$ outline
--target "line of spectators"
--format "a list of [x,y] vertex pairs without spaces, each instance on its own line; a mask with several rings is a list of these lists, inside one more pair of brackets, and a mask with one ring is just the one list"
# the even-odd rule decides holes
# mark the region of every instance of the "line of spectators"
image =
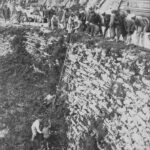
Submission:
[[[68,43],[70,40],[71,34],[77,32],[86,32],[91,36],[95,36],[100,35],[104,37],[110,33],[109,37],[113,40],[119,41],[121,35],[123,39],[126,44],[131,44],[131,38],[134,32],[136,31],[137,43],[135,44],[138,44],[141,38],[143,44],[144,40],[144,35],[148,30],[150,26],[150,20],[146,17],[139,16],[135,16],[135,15],[130,13],[130,10],[125,11],[119,10],[106,11],[106,12],[100,14],[96,9],[92,8],[90,8],[87,12],[83,7],[78,10],[73,11],[72,9],[64,8],[59,8],[55,6],[51,7],[49,5],[46,9],[46,6],[41,6],[39,10],[39,14],[41,17],[40,21],[44,23],[44,22],[48,22],[48,27],[53,30],[62,29],[63,29],[67,30],[68,34]],[[5,19],[10,18],[9,8],[5,7],[4,6],[3,13]]]
[[94,36],[99,35],[106,37],[107,33],[108,35],[108,30],[109,28],[110,38],[113,40],[119,41],[121,35],[123,39],[126,44],[131,44],[131,38],[134,32],[136,31],[137,39],[137,44],[139,43],[140,37],[143,41],[144,39],[144,35],[148,30],[150,26],[150,20],[146,17],[139,16],[135,16],[135,15],[130,13],[130,10],[125,11],[119,10],[112,10],[111,12],[107,12],[107,11],[101,14],[96,12],[97,11],[92,8],[91,8],[87,11],[83,8],[76,11],[72,11],[72,10],[67,8],[62,11],[63,10],[60,10],[62,14],[61,18],[60,18],[58,9],[55,8],[57,7],[53,7],[49,12],[49,18],[48,16],[49,22],[49,26],[52,30],[60,28],[66,29],[68,32],[68,36],[70,40],[70,37],[71,33],[80,32],[87,32],[90,36]]

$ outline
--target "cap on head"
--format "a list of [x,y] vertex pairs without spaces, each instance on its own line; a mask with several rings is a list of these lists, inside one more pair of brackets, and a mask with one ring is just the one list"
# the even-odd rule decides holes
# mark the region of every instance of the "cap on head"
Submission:
[[126,11],[129,15],[131,12],[128,8]]
[[72,12],[71,15],[72,16],[76,15]]

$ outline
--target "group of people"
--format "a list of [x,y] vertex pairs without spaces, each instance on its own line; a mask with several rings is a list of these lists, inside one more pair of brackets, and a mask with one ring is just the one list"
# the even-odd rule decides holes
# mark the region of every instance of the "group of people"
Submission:
[[[137,16],[131,13],[130,10],[122,11],[124,10],[113,10],[110,12],[98,13],[94,8],[90,8],[87,12],[84,8],[78,9],[80,10],[73,11],[70,9],[66,8],[64,9],[61,17],[60,18],[59,11],[63,11],[60,9],[60,10],[56,7],[52,7],[48,12],[47,16],[48,20],[49,26],[52,30],[55,30],[59,28],[62,28],[67,30],[69,35],[70,34],[76,32],[87,32],[90,36],[94,36],[99,35],[106,37],[108,34],[108,30],[110,34],[109,37],[112,39],[116,39],[116,41],[120,41],[119,40],[122,35],[123,40],[127,43],[125,44],[131,44],[131,39],[132,35],[136,30],[137,38],[137,43],[139,43],[140,38],[143,39],[144,34],[148,31],[150,26],[150,22],[149,18],[141,16]],[[46,18],[46,15],[42,16]]]
[[[87,32],[90,36],[94,36],[99,35],[106,37],[108,35],[108,31],[110,32],[109,37],[112,39],[116,39],[116,41],[120,41],[119,40],[122,35],[123,40],[127,43],[125,44],[130,44],[131,42],[131,37],[135,30],[136,31],[137,43],[138,44],[140,39],[143,39],[144,33],[148,31],[150,27],[150,22],[149,18],[141,16],[134,16],[136,15],[130,13],[130,10],[122,11],[124,10],[114,10],[107,12],[100,13],[94,8],[89,8],[89,10],[85,10],[84,8],[79,8],[79,10],[74,10],[67,8],[62,8],[54,6],[52,7],[48,6],[48,7],[41,6],[39,10],[39,14],[41,17],[40,21],[43,22],[48,22],[48,25],[50,29],[55,30],[59,29],[59,28],[67,30],[69,39],[70,39],[71,34],[77,32]],[[10,12],[8,7],[4,7],[3,12],[3,14],[6,21],[10,16]],[[18,11],[20,15],[21,14],[19,9]]]

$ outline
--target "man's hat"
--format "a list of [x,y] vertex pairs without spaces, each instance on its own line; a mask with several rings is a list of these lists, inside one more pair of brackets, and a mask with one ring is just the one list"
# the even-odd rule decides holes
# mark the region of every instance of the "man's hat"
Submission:
[[89,9],[90,11],[94,11],[94,10],[91,6]]

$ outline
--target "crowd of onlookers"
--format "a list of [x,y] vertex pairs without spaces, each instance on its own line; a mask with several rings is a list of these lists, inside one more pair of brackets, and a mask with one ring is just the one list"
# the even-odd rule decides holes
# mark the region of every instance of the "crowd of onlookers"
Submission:
[[[78,32],[86,32],[91,36],[100,35],[106,37],[108,34],[108,30],[109,32],[109,37],[112,39],[116,39],[116,41],[120,41],[119,40],[122,35],[123,40],[127,43],[125,44],[130,44],[131,42],[131,37],[135,30],[136,32],[137,38],[137,42],[138,44],[140,39],[143,39],[144,33],[148,31],[150,26],[150,21],[148,17],[137,16],[131,13],[130,10],[113,10],[110,12],[107,11],[99,14],[95,8],[90,8],[86,11],[85,8],[81,8],[74,10],[70,8],[60,7],[53,6],[53,7],[48,6],[48,7],[44,6],[40,6],[39,11],[36,11],[36,15],[41,17],[35,17],[37,16],[31,17],[33,13],[32,11],[31,16],[28,16],[27,13],[23,13],[22,13],[21,9],[17,9],[21,6],[19,6],[15,8],[18,15],[18,23],[22,22],[21,21],[21,17],[23,14],[27,14],[23,16],[25,17],[24,21],[30,21],[43,22],[41,23],[47,22],[50,29],[55,30],[59,29],[59,28],[68,30],[67,31],[69,36],[73,33]],[[7,6],[3,8],[3,13],[5,20],[10,17],[10,13],[8,8]]]

